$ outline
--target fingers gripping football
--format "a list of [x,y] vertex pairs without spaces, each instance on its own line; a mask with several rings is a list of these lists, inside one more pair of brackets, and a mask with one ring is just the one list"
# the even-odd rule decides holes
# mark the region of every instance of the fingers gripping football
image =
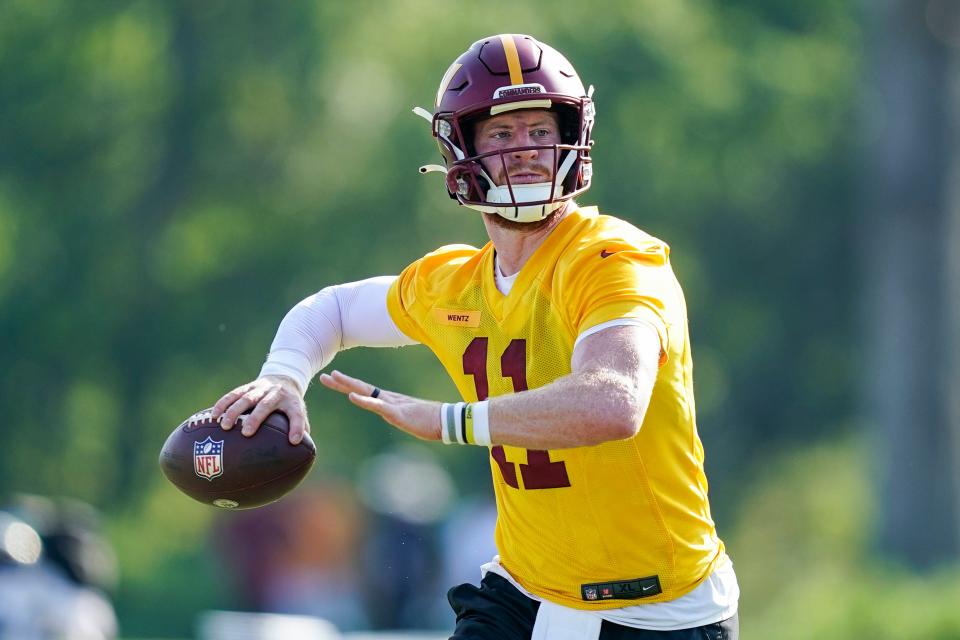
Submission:
[[[228,430],[241,420],[243,436],[251,436],[257,431],[264,420],[274,411],[282,411],[288,418],[290,427],[289,432],[289,441],[297,445],[302,439],[304,433],[310,430],[305,405],[299,391],[293,381],[280,376],[265,376],[234,389],[220,398],[213,408],[213,419],[219,419],[222,429]],[[242,415],[249,411],[247,416]]]
[[334,370],[331,374],[321,374],[320,381],[326,387],[347,395],[350,401],[357,406],[377,414],[390,424],[418,438],[426,440],[441,440],[441,428],[439,415],[440,403],[429,401],[386,390],[382,390],[371,384]]

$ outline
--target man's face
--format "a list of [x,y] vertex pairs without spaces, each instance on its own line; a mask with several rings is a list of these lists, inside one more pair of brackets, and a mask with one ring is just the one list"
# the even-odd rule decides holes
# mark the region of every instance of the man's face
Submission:
[[[477,124],[474,135],[474,147],[479,154],[510,148],[537,145],[551,145],[560,143],[559,121],[555,113],[545,109],[519,109],[490,117]],[[493,155],[481,160],[483,167],[498,186],[506,185],[508,175],[511,185],[548,182],[553,179],[554,151],[530,150],[509,152],[502,155]]]

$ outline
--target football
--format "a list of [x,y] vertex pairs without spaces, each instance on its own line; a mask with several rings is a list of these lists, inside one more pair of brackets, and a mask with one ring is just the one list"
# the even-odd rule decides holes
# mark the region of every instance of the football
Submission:
[[288,442],[288,419],[282,412],[275,412],[268,416],[253,436],[247,438],[241,434],[243,415],[231,430],[225,431],[211,418],[212,408],[195,413],[181,424],[170,434],[162,448],[159,459],[160,467],[167,479],[185,494],[198,501],[225,509],[246,509],[261,506],[280,499],[298,485],[312,468],[316,455],[316,448],[308,433],[297,446]]

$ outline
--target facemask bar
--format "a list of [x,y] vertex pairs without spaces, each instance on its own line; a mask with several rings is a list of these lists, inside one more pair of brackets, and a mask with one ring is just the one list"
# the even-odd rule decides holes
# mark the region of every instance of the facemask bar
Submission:
[[[452,175],[459,177],[467,176],[471,181],[472,189],[464,193],[458,192],[458,198],[464,204],[486,204],[483,202],[467,199],[470,192],[482,194],[494,189],[502,189],[510,198],[506,200],[499,199],[499,202],[509,202],[521,205],[532,204],[548,204],[550,200],[569,199],[571,194],[561,195],[556,193],[563,185],[571,168],[578,158],[579,152],[591,150],[588,145],[553,144],[555,145],[531,145],[491,151],[453,162],[447,171]],[[532,150],[553,154],[552,172],[549,181],[524,184],[514,184],[508,175],[506,155]],[[517,191],[534,185],[549,186],[549,194],[546,200],[525,201],[516,197]],[[484,168],[481,161],[494,156],[498,157],[505,183],[498,186]],[[490,185],[485,187],[477,181],[477,175]],[[583,189],[579,189],[574,193],[582,193]]]

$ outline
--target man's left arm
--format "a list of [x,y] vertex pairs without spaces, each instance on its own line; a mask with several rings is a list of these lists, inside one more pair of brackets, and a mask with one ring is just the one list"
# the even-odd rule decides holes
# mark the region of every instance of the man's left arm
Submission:
[[489,418],[491,439],[494,444],[503,444],[532,449],[554,449],[595,445],[603,442],[634,437],[642,424],[657,375],[661,341],[652,325],[645,324],[616,326],[605,329],[580,340],[573,353],[570,373],[547,385],[525,392],[496,397],[489,402]]
[[[607,441],[629,438],[636,434],[644,418],[657,375],[661,344],[657,331],[651,324],[643,323],[610,327],[581,339],[573,351],[571,373],[539,388],[489,399],[486,407],[490,444],[515,446],[531,449],[555,449],[595,445]],[[347,394],[353,403],[378,414],[394,426],[421,439],[442,440],[441,404],[384,390],[372,397],[376,386],[335,371],[331,374],[322,374],[319,381],[327,387]]]

